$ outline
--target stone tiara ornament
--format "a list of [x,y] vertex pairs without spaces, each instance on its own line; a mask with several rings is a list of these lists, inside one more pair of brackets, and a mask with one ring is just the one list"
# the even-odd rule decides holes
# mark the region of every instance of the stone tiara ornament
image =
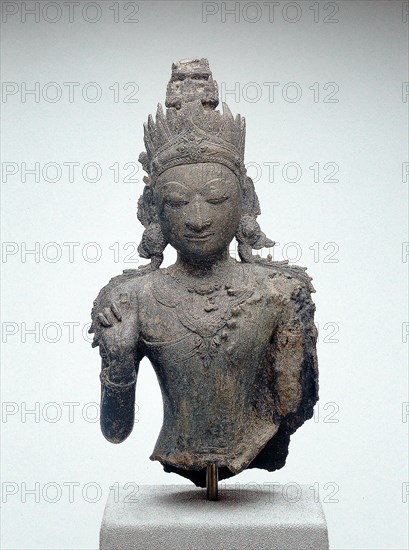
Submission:
[[234,118],[228,106],[223,102],[223,113],[215,109],[219,103],[217,83],[213,78],[206,59],[193,59],[176,62],[172,66],[172,76],[167,88],[166,103],[166,115],[160,103],[158,105],[155,123],[151,114],[148,118],[148,122],[144,124],[144,139],[146,151],[140,154],[139,160],[150,177],[144,179],[145,183],[154,184],[158,176],[167,169],[176,165],[204,162],[211,162],[223,164],[233,171],[238,177],[241,185],[246,174],[244,163],[245,135],[245,118],[239,115]]

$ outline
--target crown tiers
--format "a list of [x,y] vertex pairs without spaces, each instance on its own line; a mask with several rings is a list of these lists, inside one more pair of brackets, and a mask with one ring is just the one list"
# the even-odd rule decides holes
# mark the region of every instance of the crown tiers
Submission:
[[[227,105],[223,103],[223,112],[214,109],[218,103],[216,82],[212,79],[207,59],[182,61],[172,66],[173,72],[168,86],[166,115],[159,103],[155,123],[151,114],[144,126],[144,137],[146,152],[141,154],[140,160],[153,181],[165,170],[175,165],[205,162],[217,162],[225,165],[239,176],[244,176],[245,119],[238,114],[234,119]],[[184,86],[176,86],[180,79]],[[177,88],[177,94],[173,93]]]

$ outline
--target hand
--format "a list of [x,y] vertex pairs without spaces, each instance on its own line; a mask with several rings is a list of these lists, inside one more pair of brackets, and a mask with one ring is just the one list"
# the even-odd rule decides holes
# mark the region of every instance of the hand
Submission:
[[98,328],[98,339],[101,353],[105,358],[110,370],[110,379],[114,382],[119,381],[123,381],[129,377],[134,367],[134,357],[139,331],[135,292],[129,293],[122,293],[110,302],[109,306],[105,306],[95,317]]
[[104,307],[101,312],[96,315],[97,320],[101,323],[102,326],[107,327],[111,327],[114,323],[115,318],[118,322],[122,321],[122,315],[120,311],[116,302],[112,301],[108,307]]

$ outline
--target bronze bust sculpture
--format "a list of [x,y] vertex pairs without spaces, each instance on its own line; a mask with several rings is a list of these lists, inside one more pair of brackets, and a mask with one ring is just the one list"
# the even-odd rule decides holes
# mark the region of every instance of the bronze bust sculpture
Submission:
[[[132,432],[134,418],[135,386],[140,361],[145,355],[150,359],[161,387],[164,409],[163,425],[151,458],[160,461],[166,471],[180,474],[203,488],[206,484],[206,471],[217,468],[220,479],[231,477],[247,468],[263,468],[271,471],[284,467],[291,435],[311,416],[318,397],[318,374],[316,352],[316,329],[313,321],[315,307],[311,299],[312,285],[305,269],[253,255],[252,250],[275,245],[261,231],[256,219],[261,212],[252,180],[247,176],[244,164],[245,120],[239,115],[234,118],[224,103],[223,112],[217,111],[218,91],[205,58],[174,63],[167,91],[165,114],[159,104],[155,123],[150,115],[145,128],[145,151],[138,157],[147,173],[144,191],[138,202],[138,218],[145,228],[138,251],[142,257],[152,259],[149,264],[113,278],[99,293],[92,311],[93,346],[99,346],[102,359],[101,384],[101,428],[105,438],[119,444]],[[168,268],[160,268],[167,243],[177,250],[177,262]],[[236,237],[240,262],[229,256],[229,245]]]

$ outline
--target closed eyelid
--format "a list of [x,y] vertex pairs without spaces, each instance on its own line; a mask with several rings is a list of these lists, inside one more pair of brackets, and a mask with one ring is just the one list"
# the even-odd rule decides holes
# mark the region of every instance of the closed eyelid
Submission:
[[206,201],[209,203],[214,204],[219,204],[224,202],[229,199],[229,196],[225,194],[221,195],[217,194],[219,195],[211,195],[206,197]]

